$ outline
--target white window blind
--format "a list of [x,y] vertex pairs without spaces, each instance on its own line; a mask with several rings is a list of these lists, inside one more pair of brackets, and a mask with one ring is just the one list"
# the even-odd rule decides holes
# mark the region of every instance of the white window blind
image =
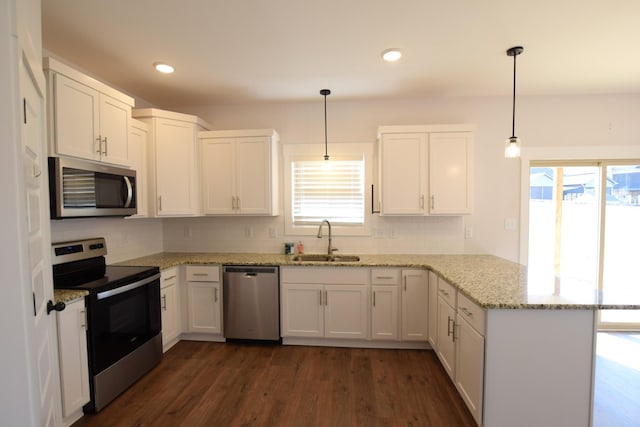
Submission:
[[328,219],[332,224],[360,226],[364,223],[364,208],[365,204],[364,193],[364,159],[356,160],[300,160],[292,161],[291,165],[292,177],[292,208],[293,224],[299,225],[317,224],[324,219]]

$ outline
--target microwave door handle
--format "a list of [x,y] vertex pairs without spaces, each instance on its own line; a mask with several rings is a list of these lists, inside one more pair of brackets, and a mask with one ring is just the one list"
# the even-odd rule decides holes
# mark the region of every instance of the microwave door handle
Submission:
[[133,195],[133,189],[130,180],[128,176],[123,176],[127,191],[126,201],[125,199],[124,207],[126,208],[130,207],[132,201]]

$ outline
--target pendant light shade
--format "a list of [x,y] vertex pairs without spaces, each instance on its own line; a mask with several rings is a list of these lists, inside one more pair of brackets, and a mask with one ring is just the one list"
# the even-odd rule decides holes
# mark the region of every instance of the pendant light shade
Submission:
[[327,116],[326,97],[332,93],[329,89],[320,89],[320,94],[324,96],[324,125],[325,147],[325,151],[324,160],[328,161],[329,159],[328,151],[327,136]]
[[516,46],[507,50],[506,54],[513,57],[513,87],[512,110],[512,135],[505,141],[505,158],[516,158],[520,157],[521,144],[519,138],[515,136],[515,111],[516,89],[516,57],[521,54],[524,50],[522,46]]

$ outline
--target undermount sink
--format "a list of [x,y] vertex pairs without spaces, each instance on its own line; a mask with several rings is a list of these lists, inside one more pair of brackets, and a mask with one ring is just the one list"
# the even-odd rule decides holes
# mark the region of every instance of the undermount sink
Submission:
[[292,258],[293,261],[320,262],[357,262],[361,259],[359,256],[351,255],[339,255],[317,254],[303,254],[301,255],[297,255]]

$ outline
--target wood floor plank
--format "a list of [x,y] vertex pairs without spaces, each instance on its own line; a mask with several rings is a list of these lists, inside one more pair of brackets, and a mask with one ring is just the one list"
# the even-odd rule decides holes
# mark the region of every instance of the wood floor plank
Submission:
[[460,427],[475,426],[473,419],[432,351],[360,349],[272,345],[237,343],[214,343],[181,341],[166,353],[161,364],[126,391],[100,413],[83,417],[73,427],[88,426],[290,426],[294,427],[387,426],[407,426]]

